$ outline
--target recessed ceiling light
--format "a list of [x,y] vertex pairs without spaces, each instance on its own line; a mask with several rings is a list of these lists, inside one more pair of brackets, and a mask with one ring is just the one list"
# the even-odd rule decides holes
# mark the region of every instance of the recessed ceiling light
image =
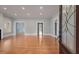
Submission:
[[22,7],[22,10],[25,10],[25,7]]
[[27,16],[30,16],[30,13],[27,13]]
[[40,6],[40,10],[44,9],[43,8],[43,6]]
[[14,13],[15,16],[18,16],[16,15],[18,14]]
[[40,15],[43,15],[41,12]]
[[5,10],[7,10],[7,8],[2,8]]

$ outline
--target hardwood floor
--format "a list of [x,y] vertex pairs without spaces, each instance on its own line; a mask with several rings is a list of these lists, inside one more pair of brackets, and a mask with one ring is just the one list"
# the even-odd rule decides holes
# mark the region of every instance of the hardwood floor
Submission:
[[58,39],[57,41],[54,37],[48,36],[39,37],[35,36],[25,36],[20,35],[16,36],[13,36],[5,38],[2,40],[1,39],[0,46],[0,53],[3,54],[58,54],[59,52],[59,46]]

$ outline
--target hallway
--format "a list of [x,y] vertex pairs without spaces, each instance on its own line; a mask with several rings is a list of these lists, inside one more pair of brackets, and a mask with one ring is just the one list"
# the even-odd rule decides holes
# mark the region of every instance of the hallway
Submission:
[[5,39],[1,41],[0,44],[0,53],[3,54],[5,53],[6,55],[6,53],[11,54],[58,54],[59,52],[59,45],[58,40],[55,40],[55,38],[51,36],[47,36],[39,37],[39,38],[36,36],[26,36],[19,35],[15,36],[4,38]]

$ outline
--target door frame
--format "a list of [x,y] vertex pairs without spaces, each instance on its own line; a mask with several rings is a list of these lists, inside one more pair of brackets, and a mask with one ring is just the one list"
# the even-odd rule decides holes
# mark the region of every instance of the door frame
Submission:
[[14,35],[16,35],[16,23],[24,23],[24,29],[23,27],[24,34],[25,36],[25,25],[24,21],[15,21],[14,24]]
[[43,22],[40,23],[39,21],[37,24],[37,34],[39,37],[39,24],[42,24],[42,37],[43,35]]

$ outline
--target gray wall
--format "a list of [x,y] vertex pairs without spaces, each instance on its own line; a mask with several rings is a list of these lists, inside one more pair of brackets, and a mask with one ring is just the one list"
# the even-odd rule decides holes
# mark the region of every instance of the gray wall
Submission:
[[[59,35],[59,15],[58,13],[55,17],[50,20],[50,27],[51,25],[50,30],[52,32],[50,32],[52,36],[58,37]],[[55,20],[57,23],[57,35],[55,35]]]
[[[49,35],[57,37],[59,36],[59,14],[57,14],[53,19],[53,17],[50,19],[17,19],[13,22],[22,21],[24,21],[25,27],[25,34],[28,35],[36,35],[37,33],[37,23],[39,22],[43,22],[44,23],[43,26],[44,26],[43,31],[44,36],[45,35]],[[55,36],[55,20],[57,20],[57,36]],[[15,28],[15,26],[13,27]],[[15,29],[14,30],[15,33]]]
[[43,32],[44,30],[44,35],[49,35],[50,33],[50,25],[49,21],[51,20],[47,19],[23,19],[25,20],[19,19],[21,20],[17,20],[14,22],[19,21],[24,21],[25,27],[25,34],[28,35],[36,35],[37,33],[37,23],[39,22],[43,22],[43,27],[44,25]]
[[0,14],[0,29],[2,29],[3,21],[3,16],[4,15]]
[[[8,36],[13,35],[13,19],[12,19],[8,17],[3,16],[3,22],[7,22],[7,21],[11,22],[11,32],[7,32],[7,33],[3,31],[3,37],[7,37]],[[3,24],[4,26],[4,23]],[[4,31],[4,28],[3,29]]]
[[[11,18],[7,17],[5,17],[1,12],[0,17],[0,29],[2,29],[2,38],[5,37],[9,36],[9,35],[13,34],[13,22]],[[11,21],[12,26],[11,27],[11,32],[7,33],[4,32],[4,27],[3,29],[4,21],[8,21],[7,20]]]
[[[55,35],[55,27],[54,27],[54,21],[57,20],[57,23],[59,19],[58,19],[58,13],[57,16],[51,19],[16,19],[16,20],[14,20],[8,17],[5,17],[1,15],[1,17],[0,18],[2,18],[3,20],[0,20],[0,21],[2,21],[0,24],[1,24],[3,21],[8,20],[11,21],[11,25],[13,26],[11,27],[11,32],[8,33],[3,32],[3,35],[4,37],[10,36],[10,35],[13,35],[15,31],[15,27],[14,24],[16,21],[24,21],[24,24],[25,24],[25,33],[26,35],[36,35],[37,34],[37,24],[38,22],[43,22],[43,26],[45,27],[43,28],[43,33],[44,33],[44,35]],[[59,26],[56,27],[59,28]],[[57,30],[59,32],[59,29]],[[60,33],[57,33],[57,35]],[[1,28],[2,26],[0,26]],[[4,23],[3,23],[4,24]],[[58,24],[59,25],[59,24]]]
[[1,37],[2,39],[3,37],[3,16],[0,12],[0,29],[2,30]]

